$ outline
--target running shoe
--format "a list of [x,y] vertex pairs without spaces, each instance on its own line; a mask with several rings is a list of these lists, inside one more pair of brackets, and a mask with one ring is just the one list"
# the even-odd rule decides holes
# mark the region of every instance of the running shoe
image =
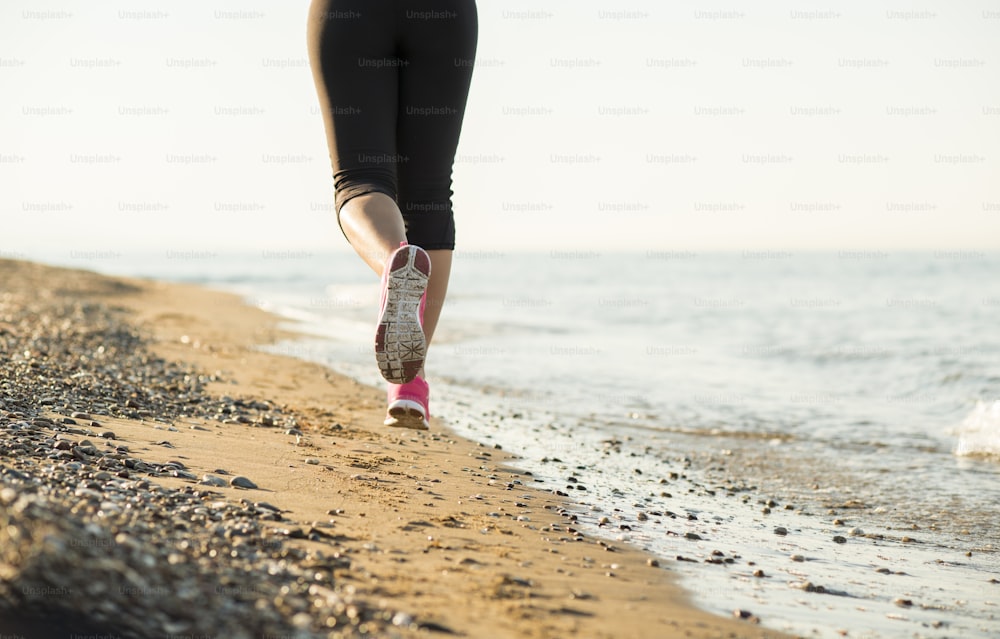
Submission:
[[386,426],[425,430],[429,429],[429,387],[426,381],[418,376],[408,383],[402,384],[389,384],[388,391],[388,403],[387,416],[384,423]]
[[383,274],[381,289],[380,312],[376,329],[375,346],[376,359],[382,375],[391,384],[405,384],[413,380],[422,368],[426,354],[426,339],[422,327],[425,293],[431,268],[430,258],[422,248],[404,243],[389,256]]

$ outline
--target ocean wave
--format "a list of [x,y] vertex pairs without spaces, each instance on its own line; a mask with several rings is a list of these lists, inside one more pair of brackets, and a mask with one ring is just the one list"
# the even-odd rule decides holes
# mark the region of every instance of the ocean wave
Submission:
[[978,400],[975,407],[956,429],[956,434],[958,438],[955,454],[959,456],[973,456],[1000,457],[1000,399],[989,403]]

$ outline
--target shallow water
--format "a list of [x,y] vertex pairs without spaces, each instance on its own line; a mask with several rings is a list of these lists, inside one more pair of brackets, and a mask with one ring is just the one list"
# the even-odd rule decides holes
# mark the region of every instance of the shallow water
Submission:
[[[545,487],[571,494],[580,505],[579,519],[613,540],[630,541],[663,557],[665,568],[679,572],[697,604],[726,615],[739,608],[758,616],[763,624],[809,636],[900,637],[1000,637],[1000,508],[1000,332],[995,330],[1000,304],[1000,256],[975,252],[795,254],[776,252],[717,255],[667,251],[632,256],[562,251],[543,255],[457,254],[449,301],[430,361],[433,415],[460,433],[514,452]],[[194,281],[239,292],[256,305],[285,314],[317,338],[279,344],[270,350],[322,362],[368,383],[380,384],[370,346],[377,282],[351,255],[313,256],[278,260],[239,255],[215,262],[210,276],[197,263],[143,264],[141,274]]]

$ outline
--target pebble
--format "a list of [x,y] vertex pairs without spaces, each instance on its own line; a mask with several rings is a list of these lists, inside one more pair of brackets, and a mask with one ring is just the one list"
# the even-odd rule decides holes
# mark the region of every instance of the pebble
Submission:
[[846,543],[847,539],[843,536],[839,535],[836,535],[832,538],[835,543],[842,544]]
[[242,476],[235,476],[230,479],[229,483],[231,486],[248,489],[257,489],[258,487],[255,483],[246,477]]
[[317,458],[306,458],[305,461],[306,464],[314,465],[318,465],[321,461]]
[[779,526],[774,529],[774,534],[781,536],[785,536],[788,534],[788,530],[785,527]]
[[791,560],[795,562],[803,562],[805,561],[805,557],[803,555],[799,554],[792,554],[790,557]]
[[205,474],[199,483],[202,484],[217,487],[224,487],[228,485],[225,479],[209,474]]

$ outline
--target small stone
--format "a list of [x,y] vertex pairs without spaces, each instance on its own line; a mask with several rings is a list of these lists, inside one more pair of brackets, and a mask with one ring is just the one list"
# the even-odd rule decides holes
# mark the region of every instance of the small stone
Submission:
[[104,431],[99,434],[100,437],[105,439],[114,440],[116,439],[116,435],[113,431],[107,430],[109,431]]
[[805,561],[805,557],[803,555],[799,554],[792,554],[790,557],[791,560],[795,562],[803,562]]
[[754,616],[752,612],[742,609],[737,609],[733,611],[733,616],[740,619],[748,619]]
[[788,534],[788,530],[785,527],[779,526],[774,529],[774,534],[781,536],[785,536]]
[[75,419],[88,420],[92,420],[91,416],[87,413],[83,412],[72,412],[70,416]]
[[640,521],[646,521],[649,519],[648,515],[644,512],[640,511],[637,515],[637,520]]
[[839,535],[836,535],[832,538],[835,543],[842,544],[846,543],[847,539],[843,536]]
[[701,536],[696,533],[689,532],[684,535],[686,539],[691,540],[701,540],[702,538]]
[[234,487],[249,489],[256,489],[259,487],[249,479],[243,476],[236,476],[230,479],[229,484]]
[[754,577],[761,578],[765,577],[766,575],[764,571],[760,569],[757,569],[752,573]]
[[862,536],[864,535],[864,531],[857,527],[856,527],[849,529],[848,534],[852,536]]
[[894,604],[901,607],[909,607],[913,605],[913,601],[909,599],[902,598],[898,598],[894,600]]
[[649,558],[648,560],[647,558],[647,565],[651,567],[659,567],[660,563],[657,559],[653,558]]
[[200,484],[218,487],[224,487],[228,485],[226,481],[219,477],[209,474],[204,474],[199,484]]
[[306,464],[314,465],[318,465],[321,461],[317,458],[306,458],[305,461]]
[[410,627],[413,622],[413,617],[403,612],[399,612],[394,615],[392,619],[392,623],[394,626],[405,627]]

